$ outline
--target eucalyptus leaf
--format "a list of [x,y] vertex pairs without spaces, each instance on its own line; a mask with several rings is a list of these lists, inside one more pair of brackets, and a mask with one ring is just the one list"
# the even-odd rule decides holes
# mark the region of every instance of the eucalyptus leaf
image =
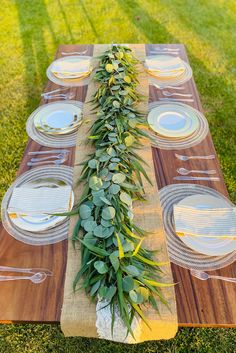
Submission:
[[117,252],[112,252],[114,253],[110,254],[109,258],[112,265],[115,271],[116,273],[120,265],[120,260],[119,262],[118,255],[115,253]]
[[136,277],[140,275],[141,273],[138,268],[132,265],[129,265],[124,267],[125,272],[131,275]]
[[97,225],[98,224],[94,221],[87,221],[86,223],[85,221],[83,228],[84,226],[85,231],[89,232],[93,231],[93,230]]
[[91,176],[89,179],[89,186],[91,189],[96,191],[100,189],[103,185],[103,183],[102,179],[94,175],[95,176]]
[[120,185],[116,184],[112,184],[109,188],[109,192],[112,194],[116,195],[120,190]]
[[101,225],[97,225],[93,230],[95,236],[101,238],[105,238],[104,230],[107,229]]
[[121,201],[128,205],[128,206],[132,206],[132,199],[129,194],[123,191],[122,191],[119,196]]
[[120,173],[117,173],[113,175],[112,180],[114,183],[119,184],[123,183],[125,181],[126,177],[124,174]]
[[102,218],[105,220],[110,220],[114,218],[115,216],[116,211],[115,211],[114,207],[108,206],[110,207],[104,207],[102,211]]
[[97,160],[95,159],[91,159],[88,163],[89,168],[94,169],[96,169],[98,164]]
[[109,269],[108,268],[107,264],[105,262],[101,261],[96,261],[94,264],[95,269],[101,274],[107,273]]
[[92,212],[90,207],[84,204],[82,204],[79,209],[79,214],[82,219],[86,219],[90,217]]
[[134,286],[134,281],[132,277],[130,276],[127,276],[123,277],[122,281],[122,285],[125,292],[131,292],[129,291],[133,290]]

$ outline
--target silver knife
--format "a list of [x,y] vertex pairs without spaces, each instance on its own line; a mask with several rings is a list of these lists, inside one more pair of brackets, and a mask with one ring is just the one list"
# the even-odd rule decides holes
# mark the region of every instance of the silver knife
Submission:
[[216,181],[220,181],[220,178],[218,177],[202,177],[186,176],[177,176],[172,179],[174,180],[185,180],[183,181],[192,180],[201,180]]

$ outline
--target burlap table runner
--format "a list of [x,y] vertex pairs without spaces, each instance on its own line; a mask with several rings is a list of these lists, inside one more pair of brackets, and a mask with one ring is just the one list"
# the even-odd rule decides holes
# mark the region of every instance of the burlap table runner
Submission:
[[[96,327],[96,303],[92,303],[89,297],[86,296],[83,290],[78,291],[74,293],[72,287],[73,281],[80,267],[81,258],[80,256],[79,243],[75,250],[70,240],[68,246],[67,263],[64,292],[64,298],[61,317],[61,327],[65,336],[75,336],[98,337]],[[162,220],[162,215],[156,183],[151,147],[149,143],[145,140],[145,145],[139,153],[149,166],[145,166],[146,171],[152,181],[153,185],[151,185],[144,180],[144,186],[147,198],[147,202],[143,203],[135,202],[133,206],[135,221],[140,227],[153,233],[145,240],[145,246],[154,249],[158,249],[158,261],[169,261]],[[163,294],[169,304],[170,310],[159,301],[160,317],[152,307],[146,309],[144,313],[147,318],[152,329],[151,331],[142,321],[140,342],[148,340],[170,339],[174,337],[177,331],[177,319],[174,287],[169,287],[163,290]],[[92,80],[88,87],[84,111],[84,116],[91,121],[87,124],[83,124],[78,131],[78,135],[76,149],[74,175],[74,184],[75,198],[78,199],[83,190],[84,185],[76,185],[81,172],[82,167],[77,165],[83,161],[92,148],[87,142],[88,131],[96,117],[91,111],[91,105],[89,102],[93,94],[96,90],[96,85]],[[143,69],[142,65],[139,65],[139,89],[146,99],[140,103],[138,108],[146,114],[148,111],[148,98],[149,90],[148,81]],[[132,44],[128,46],[133,50],[134,54],[139,60],[143,61],[145,57],[145,45],[141,44],[136,45]],[[164,273],[164,279],[166,283],[172,283],[172,276],[169,264],[163,267]],[[110,45],[94,45],[94,57],[105,51]],[[70,223],[69,234],[72,234],[78,217],[72,217]]]

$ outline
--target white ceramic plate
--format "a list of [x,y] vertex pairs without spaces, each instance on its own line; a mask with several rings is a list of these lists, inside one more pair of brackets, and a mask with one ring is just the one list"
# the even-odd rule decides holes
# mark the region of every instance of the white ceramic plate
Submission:
[[151,128],[161,136],[178,138],[182,138],[190,135],[194,133],[199,127],[199,121],[198,117],[194,113],[194,111],[190,111],[176,104],[167,103],[157,107],[153,109],[149,112],[147,120]]
[[[24,216],[20,214],[17,214],[17,218],[11,218],[11,222],[16,226],[21,229],[26,230],[30,232],[41,232],[54,227],[62,222],[68,217],[64,216],[57,216],[41,214],[37,215],[28,216]],[[37,188],[45,187],[49,188],[49,198],[50,196],[50,188],[61,187],[67,184],[63,181],[55,178],[43,178],[24,184],[26,185]],[[74,202],[74,195],[72,190],[70,209],[72,209]]]
[[[155,75],[155,73],[154,72],[150,72],[147,70],[149,74],[149,81],[153,84],[155,84],[162,88],[163,88],[170,85],[173,86],[177,86],[183,84],[192,78],[192,70],[188,63],[181,59],[184,69],[181,73],[179,72],[172,72]],[[158,55],[159,59],[165,60],[168,61],[174,58],[170,55]],[[150,59],[151,59],[157,55],[153,56],[154,55],[146,57]]]
[[60,102],[56,103],[44,105],[41,110],[36,113],[34,119],[34,124],[37,129],[41,132],[48,134],[66,134],[71,132],[76,129],[77,126],[81,123],[82,117],[82,110],[77,106],[72,103],[71,104]]
[[[228,238],[221,239],[219,238],[197,237],[192,236],[188,235],[185,235],[178,238],[183,241],[186,245],[197,252],[211,256],[217,256],[224,255],[236,250],[236,241],[232,239]],[[232,204],[224,199],[219,198],[209,195],[202,195],[193,195],[185,198],[178,203],[178,205],[186,206],[190,206],[201,209],[208,208],[223,208],[232,207]]]
[[70,56],[66,56],[58,59],[51,63],[52,64],[48,67],[46,72],[48,79],[57,84],[62,86],[71,87],[75,87],[84,85],[88,83],[89,81],[89,76],[93,69],[92,65],[89,72],[82,74],[81,72],[74,75],[61,75],[58,73],[55,75],[52,71],[53,66],[58,62],[62,62],[69,63],[78,62],[79,60],[90,59],[93,57],[80,55],[72,55]]

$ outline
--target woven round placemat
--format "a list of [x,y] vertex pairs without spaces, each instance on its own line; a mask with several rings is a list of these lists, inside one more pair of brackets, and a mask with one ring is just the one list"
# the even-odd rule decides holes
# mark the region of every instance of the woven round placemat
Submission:
[[177,105],[183,107],[187,110],[196,115],[199,121],[199,126],[195,132],[189,136],[182,138],[174,139],[162,137],[162,136],[157,134],[152,131],[150,134],[152,138],[152,145],[159,148],[168,150],[173,149],[182,149],[191,147],[200,143],[207,135],[209,131],[209,128],[207,120],[202,113],[186,104],[173,102],[167,102],[169,103],[161,102],[154,102],[149,104],[149,111],[152,109],[162,105],[169,104]]
[[18,187],[28,182],[33,181],[38,179],[49,178],[56,178],[65,182],[70,185],[72,185],[73,173],[73,168],[66,166],[46,166],[42,167],[38,167],[30,170],[19,176],[9,188],[3,198],[1,207],[2,221],[3,225],[7,232],[11,235],[16,239],[24,243],[31,245],[46,245],[56,243],[61,241],[67,238],[68,234],[69,222],[69,217],[55,227],[47,230],[43,232],[36,233],[23,230],[15,226],[11,221],[8,215],[7,209],[14,187]]
[[[51,147],[60,148],[72,147],[76,145],[77,133],[77,129],[76,131],[69,134],[61,135],[50,135],[44,134],[36,129],[34,122],[35,115],[41,110],[43,109],[45,105],[41,105],[30,115],[27,121],[26,126],[26,130],[29,137],[38,143],[43,146]],[[66,100],[64,101],[60,101],[61,103],[66,104],[72,104],[78,106],[81,110],[83,107],[83,103],[78,101],[72,100]],[[51,103],[47,103],[51,105],[58,104],[58,102],[55,102]]]
[[214,196],[226,200],[232,206],[232,202],[223,195],[215,190],[205,186],[189,184],[173,184],[165,187],[160,190],[159,193],[161,205],[163,212],[163,219],[164,227],[167,239],[168,250],[171,262],[188,269],[205,270],[215,270],[226,266],[232,263],[236,260],[236,251],[226,255],[220,256],[208,256],[197,252],[186,246],[176,234],[174,229],[173,210],[173,206],[186,197],[197,194],[205,194]]
[[[53,64],[56,62],[64,61],[66,57],[62,57],[52,62],[46,71],[46,74],[49,80],[58,85],[68,87],[77,87],[81,86],[88,85],[89,82],[91,78],[91,75],[88,76],[83,78],[75,79],[62,79],[57,77],[52,73],[51,69]],[[78,57],[91,58],[92,61],[92,57],[84,56],[81,55]],[[72,57],[76,57],[73,55],[69,56]]]

